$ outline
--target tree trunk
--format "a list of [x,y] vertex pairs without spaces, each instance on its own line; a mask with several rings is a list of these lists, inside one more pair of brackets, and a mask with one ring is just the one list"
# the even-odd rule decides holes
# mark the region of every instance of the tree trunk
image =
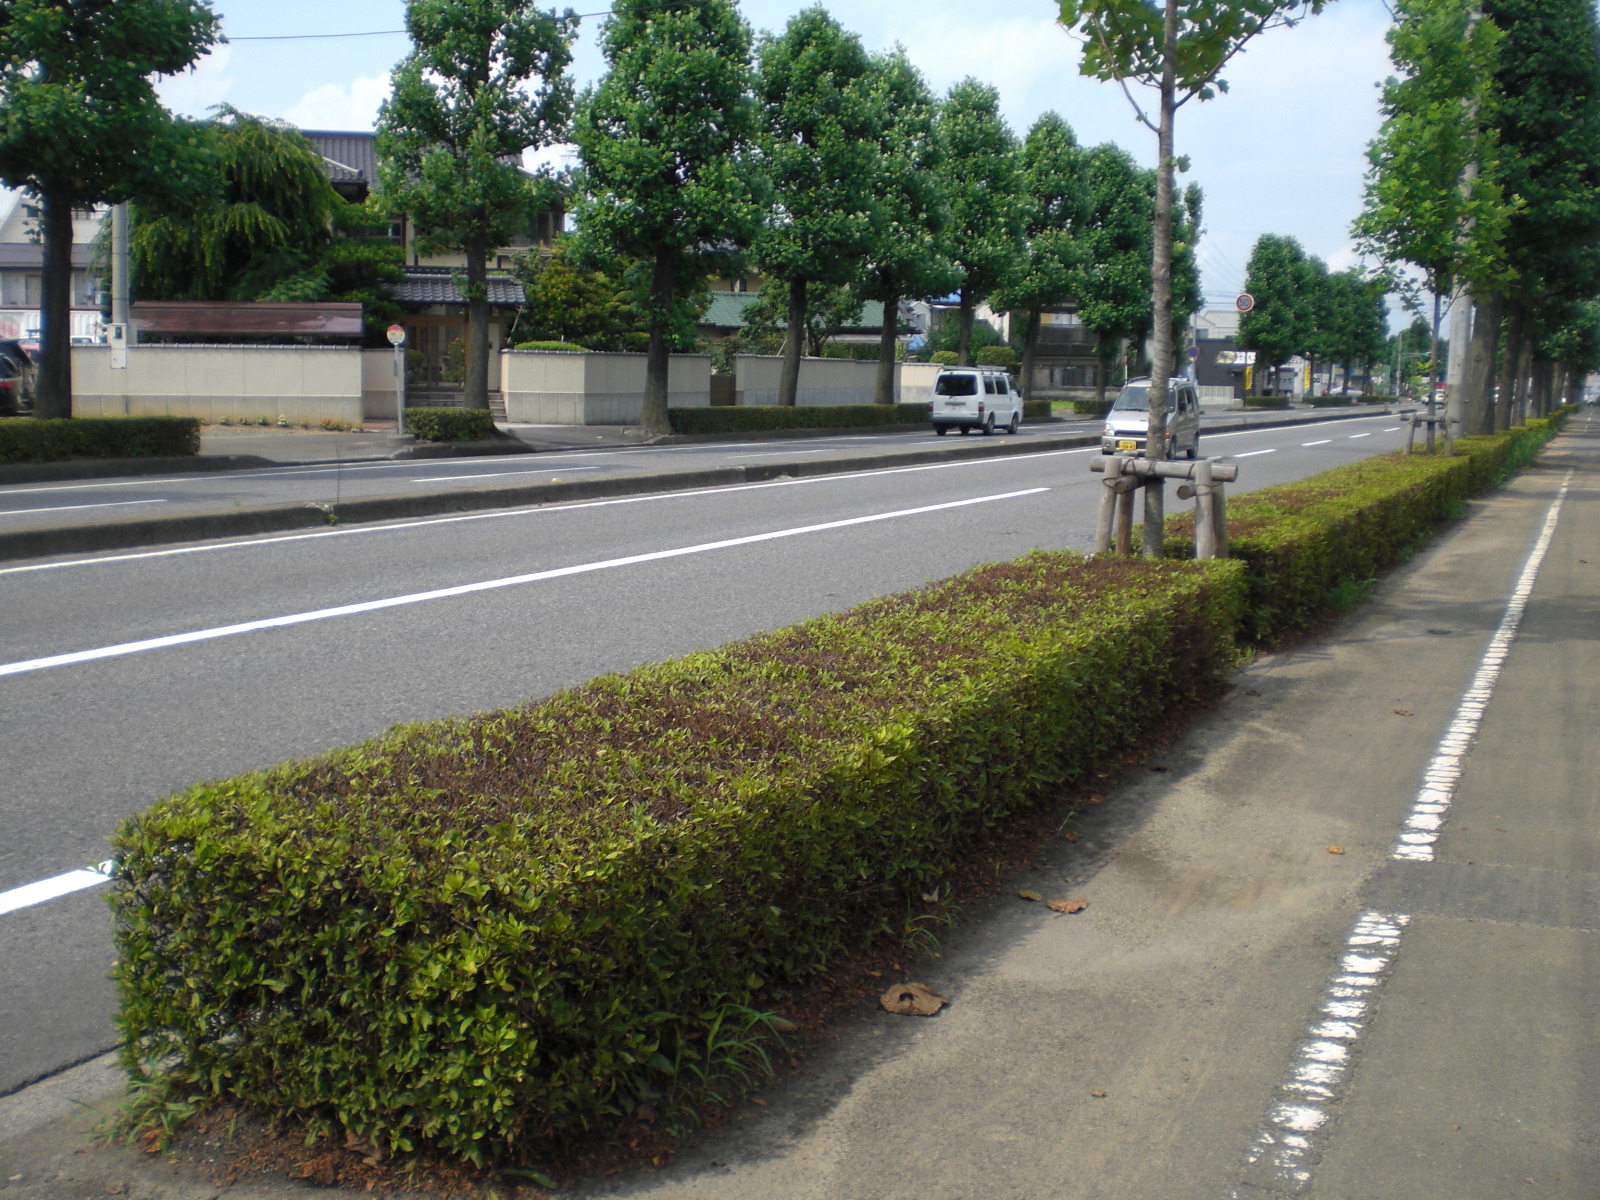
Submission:
[[663,246],[657,246],[651,289],[651,305],[644,399],[640,423],[651,435],[665,435],[671,432],[668,408],[670,356],[667,340],[667,331],[674,287],[674,265],[670,252]]
[[777,405],[791,407],[796,406],[802,349],[805,337],[807,312],[807,283],[803,280],[791,280],[790,285],[788,323],[777,400]]
[[879,360],[875,388],[875,403],[882,405],[892,405],[896,402],[895,383],[898,313],[899,296],[893,296],[883,300],[883,316],[879,347]]
[[1042,321],[1042,311],[1036,307],[1030,309],[1025,329],[1021,371],[1022,395],[1025,404],[1033,399],[1034,387],[1034,366]]
[[1517,360],[1517,380],[1514,392],[1514,400],[1512,420],[1515,425],[1524,425],[1527,415],[1535,338],[1532,333],[1533,318],[1530,314],[1525,317],[1525,327]]
[[73,222],[70,200],[48,191],[41,199],[44,233],[41,309],[41,359],[34,401],[34,416],[44,419],[64,419],[72,416],[71,327]]
[[[1153,338],[1148,422],[1144,458],[1155,460],[1165,457],[1169,384],[1173,366],[1172,291],[1171,287],[1173,178],[1173,127],[1175,115],[1175,77],[1177,46],[1177,0],[1165,0],[1163,61],[1160,91],[1157,179],[1153,240],[1152,278]],[[1144,512],[1143,551],[1146,558],[1160,559],[1164,554],[1164,484],[1155,477],[1144,486]]]
[[1096,390],[1096,402],[1102,404],[1106,402],[1106,396],[1109,371],[1109,355],[1102,350],[1097,352]]
[[974,318],[975,300],[969,288],[964,286],[959,290],[958,363],[964,366],[971,365],[970,352],[971,335]]
[[1554,370],[1554,362],[1542,357],[1535,357],[1533,365],[1530,396],[1531,400],[1531,415],[1542,418],[1547,416],[1551,408],[1550,404]]
[[1520,357],[1526,320],[1525,309],[1520,303],[1510,302],[1508,308],[1504,346],[1501,353],[1497,392],[1494,408],[1494,432],[1505,432],[1513,424],[1514,396],[1517,379],[1517,365]]
[[1468,356],[1464,405],[1465,420],[1463,432],[1469,436],[1488,435],[1494,431],[1494,402],[1493,393],[1495,353],[1500,331],[1500,321],[1503,299],[1499,292],[1491,292],[1486,302],[1480,304],[1473,298],[1472,332]]
[[463,238],[463,249],[466,260],[466,320],[463,405],[466,409],[488,410],[489,327],[491,312],[487,289],[488,238],[480,228],[475,228]]
[[1430,354],[1428,375],[1427,414],[1429,421],[1426,438],[1426,450],[1431,455],[1435,450],[1435,426],[1433,422],[1437,414],[1437,396],[1439,373],[1439,333],[1441,321],[1441,295],[1436,291],[1433,296],[1433,311],[1430,336]]

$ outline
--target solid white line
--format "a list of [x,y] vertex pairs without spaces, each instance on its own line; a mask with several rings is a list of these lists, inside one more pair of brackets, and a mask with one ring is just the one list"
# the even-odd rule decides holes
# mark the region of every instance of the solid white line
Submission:
[[10,676],[239,635],[372,612],[633,565],[662,561],[681,557],[999,501],[1022,498],[1048,492],[1050,488],[1040,487],[833,521],[570,566],[480,582],[322,609],[9,663],[0,665],[0,677]]
[[0,516],[23,515],[68,511],[105,507],[116,507],[169,502],[163,498],[157,498],[123,502],[104,502],[65,506],[12,510],[0,510]]
[[1243,458],[1267,454],[1277,452],[1277,448],[1269,448],[1248,452],[1238,453],[1230,456],[1234,458]]
[[[366,536],[451,524],[535,515],[561,514],[596,508],[721,496],[746,491],[805,486],[899,474],[1005,464],[1020,460],[1099,453],[1098,446],[1071,449],[851,472],[689,490],[652,493],[594,501],[560,502],[474,513],[230,541],[8,567],[0,567],[0,576],[246,549],[301,541]],[[1083,478],[1085,486],[1094,481]]]
[[1311,447],[1330,443],[1332,439],[1323,439],[1302,444],[1303,447]]
[[1484,652],[1474,676],[1425,771],[1424,780],[1390,853],[1391,860],[1432,862],[1436,844],[1462,774],[1464,760],[1482,722],[1533,589],[1539,569],[1551,543],[1573,475],[1570,471],[1559,489],[1517,581],[1499,625]]
[[0,893],[0,915],[47,902],[56,898],[108,882],[114,863],[108,860],[93,867],[75,870],[5,891]]
[[485,473],[473,475],[445,477],[421,477],[407,480],[412,483],[445,482],[464,482],[476,479],[487,479],[518,475],[525,475],[542,473],[590,471],[600,469],[595,466],[579,466],[567,467],[554,466],[518,471],[509,471]]
[[1325,987],[1317,1015],[1298,1046],[1289,1078],[1282,1084],[1246,1156],[1246,1178],[1240,1182],[1252,1188],[1247,1194],[1232,1188],[1228,1195],[1235,1200],[1268,1192],[1301,1192],[1311,1183],[1311,1167],[1317,1158],[1316,1135],[1330,1117],[1329,1106],[1338,1100],[1348,1084],[1352,1049],[1371,1021],[1377,991],[1400,948],[1403,931],[1410,919],[1408,915],[1365,911],[1359,916],[1346,940],[1338,968]]

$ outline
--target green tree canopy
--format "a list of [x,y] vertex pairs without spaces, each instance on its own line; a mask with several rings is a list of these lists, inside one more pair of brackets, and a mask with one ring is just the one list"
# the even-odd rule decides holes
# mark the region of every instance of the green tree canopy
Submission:
[[940,173],[951,214],[947,243],[949,256],[961,272],[959,326],[961,332],[958,353],[963,364],[970,362],[970,332],[976,305],[1006,284],[1021,260],[1025,216],[1014,136],[1000,113],[998,91],[993,87],[968,77],[952,87],[940,111],[939,126],[945,153]]
[[43,231],[42,364],[37,387],[36,412],[41,417],[70,417],[72,396],[70,346],[72,210],[170,192],[184,186],[186,142],[156,98],[154,78],[184,71],[219,39],[216,17],[206,0],[7,0],[0,8],[0,182],[32,192],[40,201]]
[[644,426],[656,432],[667,432],[667,358],[686,298],[703,292],[708,271],[746,246],[759,226],[765,185],[750,156],[757,116],[750,92],[751,32],[730,0],[619,0],[601,37],[608,72],[582,103],[575,131],[583,162],[577,208],[579,235],[594,255],[635,260],[635,304],[646,316],[649,332]]
[[1150,328],[1151,306],[1149,271],[1152,237],[1150,174],[1138,167],[1130,155],[1119,147],[1105,143],[1087,151],[1088,206],[1089,222],[1078,313],[1084,325],[1095,333],[1101,365],[1097,384],[1103,396],[1107,363],[1121,339],[1134,337],[1138,331]]
[[797,393],[800,356],[810,285],[836,287],[853,282],[874,245],[874,187],[878,180],[879,141],[885,116],[870,61],[856,36],[844,30],[819,4],[796,13],[781,36],[764,38],[760,48],[757,94],[762,110],[760,155],[772,188],[772,209],[754,248],[755,260],[769,277],[789,287],[789,318],[778,404],[793,405]]
[[1312,295],[1307,285],[1309,276],[1306,255],[1296,238],[1265,233],[1256,242],[1247,264],[1245,290],[1254,298],[1254,308],[1241,316],[1238,343],[1243,349],[1256,351],[1256,385],[1262,386],[1264,373],[1275,386],[1275,375],[1268,373],[1306,348],[1313,331]]
[[494,249],[527,230],[533,210],[550,193],[520,169],[523,151],[563,140],[570,115],[573,88],[567,73],[578,20],[570,9],[562,16],[536,6],[535,0],[407,0],[406,27],[414,45],[394,71],[392,93],[379,110],[377,142],[383,198],[395,210],[409,215],[426,247],[463,252],[467,322],[465,353],[465,404],[487,409],[489,337],[488,258]]

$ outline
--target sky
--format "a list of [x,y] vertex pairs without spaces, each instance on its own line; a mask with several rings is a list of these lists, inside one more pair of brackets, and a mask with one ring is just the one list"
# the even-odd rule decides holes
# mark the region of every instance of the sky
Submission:
[[[1290,235],[1337,271],[1358,261],[1348,230],[1360,208],[1368,145],[1378,130],[1379,84],[1389,71],[1384,35],[1391,20],[1382,0],[1343,0],[1292,29],[1278,29],[1257,39],[1223,72],[1231,90],[1212,102],[1193,101],[1178,112],[1176,153],[1190,157],[1192,168],[1178,183],[1199,182],[1205,193],[1203,236],[1198,253],[1208,308],[1229,306],[1242,287],[1251,246],[1262,233]],[[189,72],[162,82],[162,97],[175,112],[199,117],[219,102],[312,129],[370,129],[388,89],[388,72],[410,46],[403,29],[404,0],[213,0],[228,41]],[[1155,160],[1155,135],[1137,122],[1122,89],[1080,76],[1078,44],[1055,21],[1057,6],[1047,0],[856,0],[827,7],[873,53],[900,44],[938,93],[970,75],[997,87],[1008,123],[1020,138],[1042,112],[1053,109],[1066,119],[1083,145],[1114,141],[1149,167]],[[604,72],[597,40],[607,0],[572,0],[585,19],[571,70],[580,89]],[[796,0],[742,0],[741,9],[756,31],[777,33],[805,5]],[[560,162],[566,151],[554,147],[541,159]]]

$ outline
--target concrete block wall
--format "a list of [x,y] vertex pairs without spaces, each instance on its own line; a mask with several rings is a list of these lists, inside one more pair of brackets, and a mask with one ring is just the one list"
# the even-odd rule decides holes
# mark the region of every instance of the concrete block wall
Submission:
[[[589,425],[637,425],[641,419],[646,375],[646,355],[633,353],[561,352],[507,350],[501,354],[501,373],[508,421],[515,423]],[[709,355],[672,355],[668,366],[669,407],[709,407],[711,400],[711,364]]]
[[[878,365],[876,361],[806,357],[801,359],[797,403],[803,406],[862,405],[875,403]],[[769,405],[776,404],[782,365],[781,356],[737,355],[735,359],[735,397],[738,405]],[[929,401],[938,364],[896,363],[896,400],[904,403]]]
[[363,364],[360,350],[354,347],[154,345],[128,347],[126,368],[113,369],[109,345],[73,346],[74,414],[78,416],[136,416],[165,415],[195,417],[205,422],[269,420],[316,424],[328,419],[355,426],[363,420]]

